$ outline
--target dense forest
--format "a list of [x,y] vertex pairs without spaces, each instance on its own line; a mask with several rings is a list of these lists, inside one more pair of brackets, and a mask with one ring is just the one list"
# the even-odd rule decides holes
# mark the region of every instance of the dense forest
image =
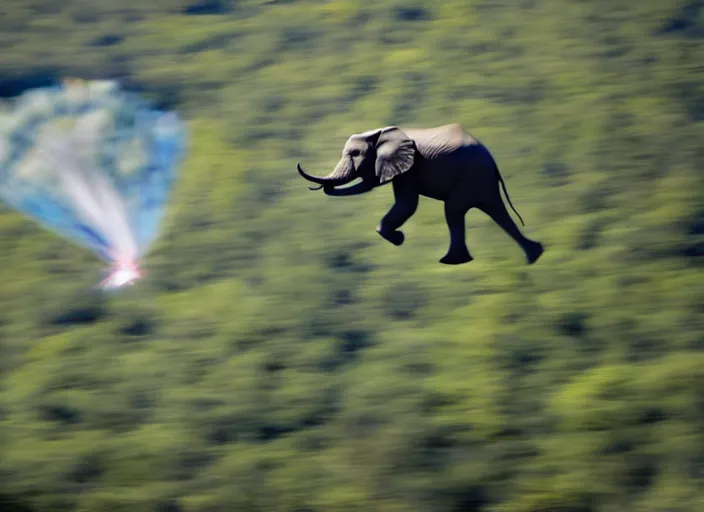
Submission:
[[[0,509],[40,512],[637,512],[700,512],[704,507],[704,2],[699,0],[181,0],[124,1],[100,0],[3,0],[0,9],[0,95],[5,99],[63,77],[110,78],[181,114],[188,122],[189,150],[159,240],[145,262],[147,277],[135,287],[108,296],[92,293],[102,265],[95,258],[2,205],[0,214]],[[441,203],[426,198],[405,228],[406,243],[394,248],[373,231],[394,200],[389,186],[358,197],[338,198],[309,191],[295,163],[320,176],[331,171],[349,134],[387,125],[430,126],[456,122],[483,141],[495,156],[527,235],[544,243],[547,251],[535,265],[527,266],[522,251],[487,216],[473,209],[467,216],[467,241],[475,261],[458,267],[439,264],[449,242]]]

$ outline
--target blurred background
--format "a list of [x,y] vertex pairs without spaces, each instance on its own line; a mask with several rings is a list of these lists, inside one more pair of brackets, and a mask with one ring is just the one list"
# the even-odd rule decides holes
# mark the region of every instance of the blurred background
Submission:
[[[0,9],[0,95],[7,98],[62,77],[111,78],[178,112],[188,121],[189,151],[159,240],[145,263],[148,276],[134,288],[101,297],[89,293],[101,267],[94,257],[2,205],[0,212],[0,510],[98,512],[699,512],[704,508],[704,2],[698,0],[159,0],[3,0]],[[441,202],[422,199],[417,214],[405,225],[406,243],[397,249],[373,232],[393,200],[390,188],[351,198],[328,198],[297,175],[296,162],[319,176],[330,172],[348,135],[385,125],[430,126],[459,122],[493,151],[527,235],[544,243],[547,251],[536,265],[527,267],[522,251],[487,217],[474,209],[467,216],[467,240],[475,261],[455,268],[438,264],[448,240]]]

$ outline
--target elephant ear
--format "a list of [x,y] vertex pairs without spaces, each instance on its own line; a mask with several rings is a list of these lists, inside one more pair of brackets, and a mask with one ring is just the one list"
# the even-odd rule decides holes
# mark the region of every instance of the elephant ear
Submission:
[[377,156],[375,166],[376,174],[381,183],[385,183],[397,176],[409,170],[414,163],[415,149],[415,144],[402,130],[396,127],[388,127],[381,130],[376,143],[376,150]]

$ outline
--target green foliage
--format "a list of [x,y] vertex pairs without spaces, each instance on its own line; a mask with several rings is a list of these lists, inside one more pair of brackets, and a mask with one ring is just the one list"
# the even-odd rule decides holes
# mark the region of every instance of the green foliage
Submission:
[[[178,109],[189,120],[190,151],[160,240],[147,260],[148,276],[139,287],[103,298],[85,292],[97,281],[98,263],[89,255],[5,208],[0,210],[0,503],[42,511],[232,511],[525,512],[698,511],[704,509],[704,297],[701,261],[704,253],[702,43],[704,11],[697,2],[538,0],[513,1],[157,0],[146,2],[7,0],[2,4],[0,92],[8,94],[59,75],[124,79],[158,102]],[[360,197],[337,199],[308,191],[294,169],[297,161],[319,175],[332,167],[348,134],[389,124],[435,125],[458,121],[492,148],[529,235],[544,242],[548,251],[534,267],[525,266],[521,252],[502,231],[478,211],[468,214],[468,243],[476,260],[458,269],[437,264],[449,241],[440,203],[425,200],[405,228],[407,243],[398,249],[382,241],[373,229],[392,201],[388,188]]]

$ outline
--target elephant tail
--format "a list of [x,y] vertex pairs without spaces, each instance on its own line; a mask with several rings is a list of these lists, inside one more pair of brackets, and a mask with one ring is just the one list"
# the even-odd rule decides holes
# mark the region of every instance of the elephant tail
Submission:
[[515,213],[518,217],[521,222],[522,225],[525,226],[524,222],[522,218],[518,212],[516,210],[512,204],[508,193],[506,188],[505,183],[498,168],[499,167],[495,165],[495,170],[496,170],[499,182],[500,182],[507,200],[511,208]]

